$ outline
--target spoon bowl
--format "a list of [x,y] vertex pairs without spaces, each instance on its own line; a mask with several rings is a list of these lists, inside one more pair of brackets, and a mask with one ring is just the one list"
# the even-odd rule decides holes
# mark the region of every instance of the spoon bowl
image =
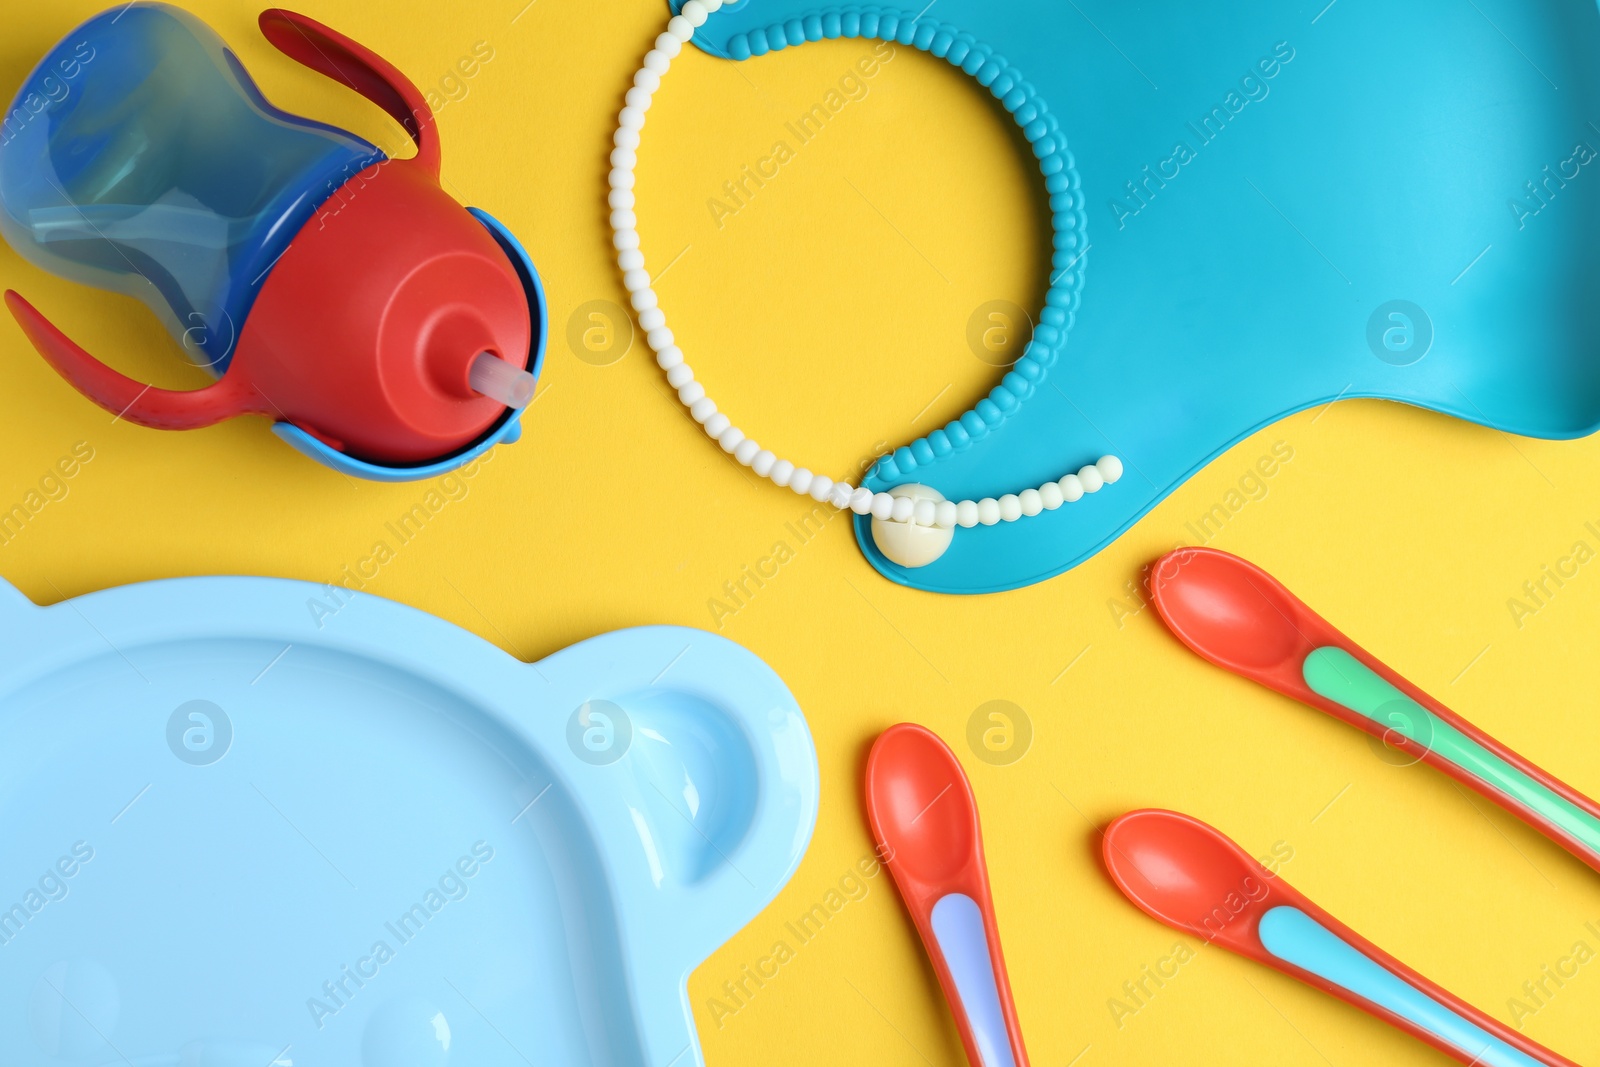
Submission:
[[871,752],[867,773],[868,801],[876,835],[893,848],[893,857],[900,870],[922,883],[937,883],[963,870],[979,836],[976,804],[964,773],[948,747],[927,730],[893,730],[884,733]]
[[1230,899],[1252,902],[1262,897],[1262,867],[1235,843],[1210,826],[1185,814],[1161,810],[1144,810],[1123,815],[1106,830],[1103,847],[1106,866],[1114,882],[1130,900],[1153,917],[1170,925],[1191,930],[1209,939],[1224,923],[1219,923],[1219,908],[1231,918]]
[[1201,656],[1231,670],[1266,669],[1301,659],[1316,645],[1303,631],[1299,601],[1277,579],[1239,557],[1209,549],[1179,549],[1163,557],[1152,570],[1150,585],[1157,612],[1171,631]]

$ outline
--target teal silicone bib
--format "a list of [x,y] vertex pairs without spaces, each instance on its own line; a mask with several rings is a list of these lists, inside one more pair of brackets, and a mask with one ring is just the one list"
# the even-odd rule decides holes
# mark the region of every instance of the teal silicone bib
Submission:
[[1039,582],[1092,556],[1222,450],[1287,414],[1347,397],[1394,399],[1514,433],[1545,438],[1583,437],[1599,425],[1600,244],[1594,240],[1600,208],[1600,13],[1590,0],[1528,5],[1499,0],[1374,5],[1340,2],[1228,4],[943,0],[931,5],[837,7],[810,0],[743,0],[723,6],[694,36],[694,44],[739,63],[808,41],[841,36],[877,37],[922,49],[964,69],[1012,114],[1035,149],[1050,196],[1057,238],[1051,290],[1027,355],[962,419],[881,459],[864,484],[877,491],[916,481],[952,499],[1000,497],[1113,453],[1126,465],[1123,480],[1072,506],[1015,521],[958,530],[943,557],[916,570],[890,563],[874,546],[868,517],[856,517],[857,540],[876,568],[897,582],[946,593],[992,592]]

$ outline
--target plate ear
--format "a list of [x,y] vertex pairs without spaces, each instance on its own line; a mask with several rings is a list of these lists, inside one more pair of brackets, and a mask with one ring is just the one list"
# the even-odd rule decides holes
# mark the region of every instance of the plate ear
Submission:
[[767,906],[792,875],[809,843],[819,804],[818,767],[809,729],[793,697],[773,670],[753,653],[719,636],[678,627],[650,627],[605,634],[558,653],[536,665],[561,713],[559,722],[544,722],[545,731],[563,730],[555,751],[572,756],[566,777],[586,814],[612,876],[632,999],[650,1062],[701,1064],[687,993],[688,974]]
[[596,839],[616,875],[619,908],[635,913],[631,939],[638,961],[657,977],[677,982],[760,911],[789,879],[809,842],[818,807],[818,768],[809,729],[792,695],[767,664],[740,646],[709,633],[673,627],[651,627],[610,633],[564,650],[537,665],[561,711],[544,729],[563,732],[557,746],[569,780],[597,830]]

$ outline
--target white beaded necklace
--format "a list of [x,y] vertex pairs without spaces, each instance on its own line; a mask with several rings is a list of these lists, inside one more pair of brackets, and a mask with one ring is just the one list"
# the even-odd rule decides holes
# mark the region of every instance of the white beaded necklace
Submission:
[[829,478],[776,456],[742,432],[705,392],[674,340],[645,266],[635,214],[634,173],[642,128],[654,94],[674,60],[708,17],[723,6],[724,0],[688,0],[645,56],[619,115],[609,176],[612,237],[630,301],[658,363],[692,417],[736,460],[775,484],[859,515],[872,515],[874,541],[891,561],[910,567],[924,566],[944,553],[956,527],[990,526],[1057,509],[1120,479],[1123,463],[1112,454],[1044,485],[991,499],[950,501],[929,486],[905,484],[883,493]]

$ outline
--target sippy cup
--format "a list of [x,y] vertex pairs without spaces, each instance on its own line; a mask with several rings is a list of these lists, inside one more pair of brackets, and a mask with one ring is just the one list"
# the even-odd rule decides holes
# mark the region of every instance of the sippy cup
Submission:
[[543,290],[532,263],[514,237],[486,212],[465,208],[440,188],[437,127],[420,91],[392,65],[352,40],[304,16],[272,8],[258,19],[266,39],[291,58],[357,91],[397,120],[416,143],[415,155],[395,159],[350,132],[283,112],[266,101],[233,52],[201,20],[165,3],[136,2],[95,16],[63,39],[31,73],[0,122],[0,234],[23,256],[52,273],[138,298],[155,311],[187,356],[217,376],[208,387],[182,392],[134,381],[92,357],[14,291],[5,293],[8,307],[38,351],[72,386],[121,419],[165,430],[203,427],[243,413],[269,416],[278,435],[303,452],[346,473],[390,482],[426,477],[464,465],[501,441],[517,439],[521,410],[532,398],[548,332]]

